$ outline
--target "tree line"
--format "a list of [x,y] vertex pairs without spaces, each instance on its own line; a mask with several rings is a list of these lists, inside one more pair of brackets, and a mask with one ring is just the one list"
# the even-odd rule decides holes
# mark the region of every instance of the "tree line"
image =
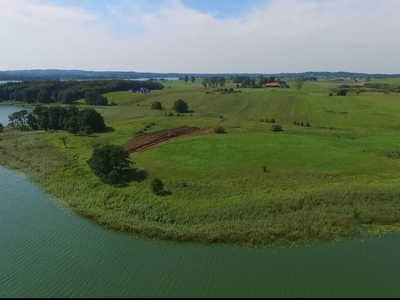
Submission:
[[[33,81],[11,82],[0,85],[0,100],[6,101],[9,100],[21,101],[28,103],[43,103],[43,104],[59,102],[65,104],[71,104],[80,99],[85,98],[88,105],[107,105],[108,101],[98,96],[100,94],[120,91],[137,90],[143,87],[152,90],[161,90],[165,87],[161,83],[152,81],[117,80],[102,80],[80,81],[71,80],[67,81],[51,80],[53,81]],[[89,95],[89,100],[85,97]],[[87,91],[90,93],[86,95]]]
[[106,127],[103,116],[95,110],[91,108],[79,109],[75,106],[68,107],[68,108],[58,106],[46,107],[39,105],[31,112],[26,111],[28,110],[22,110],[9,115],[9,121],[8,126],[21,131],[35,130],[65,130],[72,134],[76,134],[82,131],[101,132],[105,131]]
[[215,87],[219,86],[221,87],[225,86],[226,82],[226,78],[221,76],[215,76],[213,77],[203,78],[202,83],[202,84],[205,88],[208,87]]

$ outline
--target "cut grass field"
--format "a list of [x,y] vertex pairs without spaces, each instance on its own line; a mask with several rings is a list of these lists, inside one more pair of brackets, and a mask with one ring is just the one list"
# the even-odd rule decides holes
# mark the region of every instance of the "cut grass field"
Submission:
[[[400,157],[396,156],[400,142],[400,111],[398,94],[364,93],[344,97],[328,96],[329,89],[324,82],[306,83],[302,91],[291,89],[242,89],[240,93],[220,95],[206,94],[203,88],[185,86],[183,82],[170,82],[171,88],[148,95],[139,95],[122,92],[106,94],[110,101],[117,102],[117,106],[98,108],[114,131],[87,137],[73,136],[63,132],[50,133],[36,132],[23,133],[10,131],[0,135],[0,163],[30,175],[33,180],[43,186],[50,196],[68,205],[80,214],[91,218],[102,225],[143,237],[212,243],[233,243],[257,245],[270,245],[354,236],[360,232],[360,224],[374,232],[397,231],[400,227]],[[151,132],[183,126],[206,127],[223,125],[228,134],[213,134],[177,140],[147,151],[130,155],[142,175],[125,187],[111,187],[100,182],[90,171],[86,162],[95,147],[106,144],[124,145],[142,128],[154,122],[146,131]],[[192,113],[181,116],[167,116],[177,98],[187,101]],[[161,179],[170,195],[159,197],[151,193],[148,182],[156,176]],[[274,133],[269,130],[272,124],[260,121],[274,118],[285,132]],[[150,110],[153,101],[160,101],[165,109],[161,111]],[[310,128],[293,125],[295,121],[312,123]],[[68,149],[64,147],[61,138],[66,136]]]

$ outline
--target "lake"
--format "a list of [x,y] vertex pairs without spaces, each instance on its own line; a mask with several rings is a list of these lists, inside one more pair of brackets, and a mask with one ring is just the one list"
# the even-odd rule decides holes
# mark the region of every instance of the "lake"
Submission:
[[151,241],[140,241],[125,234],[105,229],[75,214],[67,208],[49,199],[40,188],[24,177],[0,166],[0,297],[236,297],[399,297],[400,239],[399,235],[392,235],[379,239],[367,238],[338,243],[326,242],[307,247],[289,248],[275,247],[270,249],[240,248],[226,245],[208,246],[192,243],[167,243]]
[[0,123],[2,123],[5,127],[8,123],[8,116],[17,111],[19,111],[24,109],[28,111],[32,111],[32,108],[28,107],[16,106],[0,105]]

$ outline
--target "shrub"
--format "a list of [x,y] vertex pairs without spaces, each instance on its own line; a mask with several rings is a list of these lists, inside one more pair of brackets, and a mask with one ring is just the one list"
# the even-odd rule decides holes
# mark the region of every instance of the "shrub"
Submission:
[[184,113],[188,112],[189,108],[187,102],[186,102],[181,99],[180,99],[176,101],[175,101],[173,106],[174,110],[178,113]]
[[173,115],[174,117],[174,113],[170,112],[169,111],[168,116],[172,117]]
[[267,119],[264,120],[266,121],[264,122],[269,123],[269,120]]
[[276,123],[275,119],[271,119],[270,122],[271,123]]
[[151,181],[150,186],[151,191],[156,195],[161,195],[164,189],[164,185],[163,182],[158,178],[156,178]]
[[156,110],[162,110],[162,106],[161,102],[157,101],[153,102],[151,105],[151,109]]
[[222,134],[227,132],[225,130],[224,127],[221,126],[218,126],[214,127],[214,133],[218,134]]
[[266,166],[263,166],[263,169],[264,173],[268,173],[266,172],[268,171]]
[[329,96],[333,96],[333,95],[332,91],[330,94],[329,92]]
[[300,126],[304,126],[303,121],[302,123],[301,121]]
[[337,92],[337,96],[346,96],[347,94],[347,90],[345,89],[339,89]]
[[310,123],[307,122],[306,125],[306,127],[311,127]]
[[279,132],[283,131],[282,127],[279,125],[272,125],[270,130],[273,132]]
[[113,100],[110,104],[112,106],[117,106],[117,102],[116,104]]
[[298,122],[296,121],[294,121],[294,125],[298,125]]

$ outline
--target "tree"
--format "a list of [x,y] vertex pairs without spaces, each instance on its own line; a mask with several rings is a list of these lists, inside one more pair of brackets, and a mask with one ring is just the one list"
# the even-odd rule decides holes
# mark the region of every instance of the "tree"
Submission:
[[87,162],[89,166],[92,171],[99,179],[105,183],[113,185],[118,184],[122,180],[126,179],[127,172],[134,171],[134,164],[129,157],[129,153],[125,151],[122,147],[113,145],[109,145],[94,149],[91,158]]
[[300,91],[302,88],[304,84],[304,79],[303,77],[299,77],[295,79],[295,84],[298,90]]
[[9,120],[9,126],[16,128],[22,131],[28,129],[27,124],[28,126],[28,114],[29,114],[27,110],[23,110],[15,112],[8,116]]
[[206,88],[209,83],[209,79],[207,78],[203,78],[202,83],[203,87]]
[[103,132],[106,128],[104,121],[104,118],[95,109],[89,108],[85,108],[87,109],[80,110],[78,116],[78,124],[81,130],[83,130],[87,126],[91,126],[93,130],[93,132],[97,133],[98,132]]
[[50,97],[48,93],[45,89],[41,89],[37,95],[37,102],[42,103],[50,103],[51,101]]
[[279,125],[272,125],[270,130],[274,132],[278,132],[283,131],[282,127]]
[[66,90],[68,91],[65,91],[58,93],[57,99],[62,103],[67,104],[73,104],[74,102],[74,97],[73,93],[69,90]]
[[186,102],[181,99],[175,101],[173,106],[174,110],[178,113],[187,113],[189,109],[187,102]]
[[2,123],[0,121],[0,132],[1,134],[4,130],[4,127]]
[[272,83],[276,81],[275,77],[271,76],[272,77],[269,77],[268,81],[270,82],[268,83]]
[[91,126],[85,126],[84,133],[89,136],[91,136],[93,134],[93,130]]
[[161,195],[164,189],[164,185],[162,181],[158,178],[156,178],[152,180],[150,184],[150,188],[153,193],[157,195]]
[[225,77],[218,77],[218,83],[221,87],[224,86],[225,86],[226,81]]
[[347,94],[347,90],[345,89],[339,89],[337,92],[337,96],[346,96]]
[[189,81],[189,77],[186,75],[184,78],[184,82],[187,83]]
[[75,135],[80,131],[80,128],[77,122],[73,120],[69,120],[67,124],[66,129],[68,132],[69,133]]
[[192,75],[190,79],[193,84],[195,81],[195,76]]
[[102,96],[98,91],[87,91],[84,96],[86,105],[100,105],[104,106],[108,105],[108,101],[106,97]]
[[161,102],[157,101],[153,102],[151,105],[151,109],[156,110],[162,110],[162,106]]

